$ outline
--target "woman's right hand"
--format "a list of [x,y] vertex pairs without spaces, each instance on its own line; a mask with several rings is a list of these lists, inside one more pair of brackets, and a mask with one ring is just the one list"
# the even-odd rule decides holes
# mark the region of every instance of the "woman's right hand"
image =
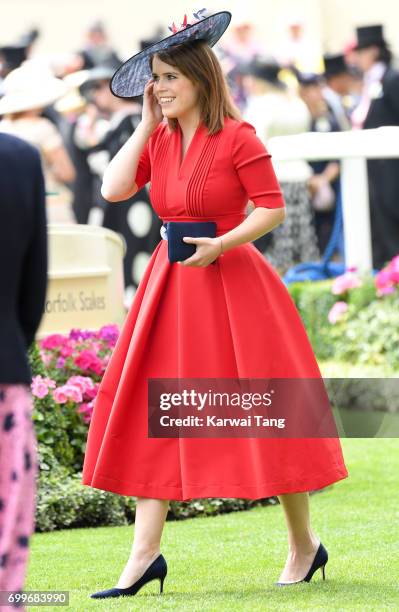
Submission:
[[155,93],[154,95],[153,91],[155,80],[152,78],[146,83],[143,96],[142,123],[144,124],[152,131],[156,128],[159,123],[163,120],[163,116],[162,109],[156,98]]

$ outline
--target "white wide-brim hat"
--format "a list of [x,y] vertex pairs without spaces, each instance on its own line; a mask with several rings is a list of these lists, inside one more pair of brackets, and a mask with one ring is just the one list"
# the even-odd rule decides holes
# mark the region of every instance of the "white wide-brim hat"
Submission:
[[169,28],[173,34],[158,42],[151,45],[130,58],[120,66],[111,79],[110,86],[111,92],[116,96],[122,98],[136,97],[143,94],[146,84],[152,75],[149,60],[150,56],[173,45],[200,39],[205,40],[211,47],[215,45],[227,28],[231,20],[232,14],[228,11],[218,12],[208,16],[204,17],[205,8],[193,14],[196,21],[190,24],[185,16],[180,28],[174,24]]
[[36,64],[32,62],[27,62],[20,67],[10,72],[4,80],[2,84],[3,97],[0,100],[0,115],[25,111],[45,107],[53,103],[69,91],[68,85],[61,80],[53,76],[49,68],[41,64]]

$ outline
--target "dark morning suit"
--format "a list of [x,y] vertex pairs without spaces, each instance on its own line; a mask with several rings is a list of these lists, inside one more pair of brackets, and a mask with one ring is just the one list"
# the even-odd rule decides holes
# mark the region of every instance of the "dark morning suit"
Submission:
[[31,374],[26,355],[26,349],[32,343],[41,320],[45,300],[47,281],[47,243],[44,182],[39,152],[31,145],[21,139],[11,135],[0,133],[0,211],[1,225],[0,258],[1,289],[0,294],[0,383],[10,384],[31,383]]
[[[373,266],[379,268],[394,256],[399,254],[399,158],[393,159],[382,159],[368,160],[370,203],[370,211],[373,257]],[[392,125],[399,126],[399,72],[388,67],[382,79],[382,87],[381,96],[372,99],[363,127],[366,129]]]

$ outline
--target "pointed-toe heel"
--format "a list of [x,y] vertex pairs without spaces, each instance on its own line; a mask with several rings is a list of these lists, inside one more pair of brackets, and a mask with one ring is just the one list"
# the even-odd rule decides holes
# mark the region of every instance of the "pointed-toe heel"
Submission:
[[114,598],[124,596],[133,596],[146,584],[152,580],[159,579],[160,583],[160,594],[163,593],[163,586],[165,578],[167,574],[167,564],[165,559],[161,553],[151,564],[139,579],[129,587],[125,588],[120,588],[116,587],[102,591],[97,592],[90,595],[91,598],[99,599],[104,598]]
[[314,573],[320,568],[322,572],[323,580],[325,580],[325,566],[328,560],[328,552],[320,541],[320,543],[314,559],[310,568],[308,572],[305,577],[301,580],[292,582],[276,582],[275,585],[278,586],[286,586],[303,582],[310,582]]

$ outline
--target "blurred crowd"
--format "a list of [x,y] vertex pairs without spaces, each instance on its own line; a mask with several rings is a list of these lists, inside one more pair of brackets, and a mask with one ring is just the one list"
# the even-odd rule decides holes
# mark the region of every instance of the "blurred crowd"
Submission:
[[[160,238],[161,221],[151,209],[147,187],[117,205],[106,202],[100,192],[103,173],[110,160],[133,132],[141,119],[142,98],[122,99],[113,96],[109,88],[110,79],[123,60],[111,45],[104,23],[97,21],[89,25],[83,36],[82,48],[72,51],[65,59],[43,57],[34,50],[41,31],[33,29],[11,44],[0,46],[0,131],[16,135],[35,145],[40,151],[46,185],[47,218],[50,223],[86,223],[100,225],[118,232],[125,242],[127,249],[124,266],[127,302],[132,298],[148,260]],[[341,53],[320,55],[316,43],[308,35],[305,21],[295,16],[286,25],[286,36],[275,49],[257,37],[254,22],[244,20],[233,24],[228,35],[214,49],[221,63],[235,102],[245,119],[251,123],[266,146],[270,137],[308,132],[326,132],[352,130],[399,124],[399,74],[393,66],[392,55],[381,24],[359,27]],[[288,212],[285,222],[255,243],[281,274],[297,263],[320,260],[330,243],[340,201],[340,161],[309,161],[273,162],[284,195]],[[374,267],[379,267],[399,252],[399,161],[395,160],[369,160],[370,210]],[[159,29],[152,38],[138,41],[138,52],[169,34]],[[339,260],[344,257],[342,233],[335,236],[334,257]]]

